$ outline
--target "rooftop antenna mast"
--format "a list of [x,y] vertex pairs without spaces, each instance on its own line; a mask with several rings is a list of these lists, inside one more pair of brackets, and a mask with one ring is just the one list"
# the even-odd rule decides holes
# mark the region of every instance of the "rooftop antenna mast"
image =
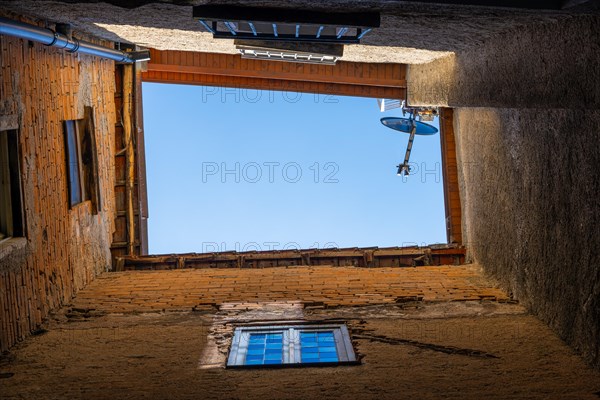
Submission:
[[403,100],[400,107],[404,115],[409,114],[409,118],[387,117],[381,118],[381,123],[391,129],[410,134],[405,154],[404,160],[401,164],[397,165],[397,175],[402,175],[409,176],[411,169],[409,162],[414,140],[416,135],[432,135],[438,132],[438,129],[431,125],[421,122],[421,120],[431,121],[437,114],[437,109],[426,107],[408,107]]

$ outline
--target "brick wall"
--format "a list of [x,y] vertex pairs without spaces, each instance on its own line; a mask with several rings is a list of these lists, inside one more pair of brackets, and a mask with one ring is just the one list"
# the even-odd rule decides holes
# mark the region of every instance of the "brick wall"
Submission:
[[306,305],[318,305],[329,307],[393,304],[410,301],[449,301],[484,300],[505,302],[511,300],[504,292],[481,276],[477,266],[435,266],[411,268],[366,268],[325,266],[321,265],[248,269],[244,268],[215,268],[162,271],[130,271],[105,274],[96,280],[78,295],[73,305],[75,309],[123,313],[132,312],[210,310],[229,303],[250,302],[300,302]]
[[[38,327],[48,313],[71,299],[74,294],[110,265],[109,249],[114,223],[114,157],[112,145],[115,122],[114,89],[114,62],[84,55],[75,55],[40,44],[6,36],[0,36],[0,120],[2,129],[15,126],[18,130],[26,239],[12,249],[7,249],[6,243],[0,254],[0,351],[4,351]],[[67,196],[67,181],[63,129],[63,121],[82,118],[85,106],[93,106],[101,204],[101,211],[93,216],[90,202],[84,202],[69,210]]]

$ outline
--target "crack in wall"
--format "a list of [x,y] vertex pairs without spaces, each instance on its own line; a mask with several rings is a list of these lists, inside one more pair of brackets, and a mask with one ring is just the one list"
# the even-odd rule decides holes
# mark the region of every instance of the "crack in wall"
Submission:
[[406,339],[394,338],[382,335],[377,335],[361,333],[356,333],[352,335],[354,339],[364,339],[372,341],[394,345],[410,345],[422,349],[434,351],[452,355],[459,355],[482,358],[493,358],[498,359],[501,357],[480,350],[439,345]]

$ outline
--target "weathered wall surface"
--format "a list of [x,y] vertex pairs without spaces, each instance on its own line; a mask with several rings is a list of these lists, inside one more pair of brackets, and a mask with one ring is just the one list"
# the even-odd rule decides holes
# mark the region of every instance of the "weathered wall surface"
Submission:
[[[114,216],[113,183],[114,179],[112,145],[115,122],[114,89],[114,62],[87,56],[80,56],[15,38],[0,36],[0,120],[16,122],[19,136],[21,172],[27,242],[17,250],[3,252],[0,261],[0,351],[6,350],[38,327],[49,312],[69,301],[75,292],[89,282],[96,275],[110,266],[110,245]],[[93,107],[102,211],[93,216],[90,201],[79,204],[72,209],[68,207],[66,164],[62,121],[83,118],[85,105]]]
[[530,24],[514,27],[480,42],[474,41],[472,47],[430,63],[410,66],[407,73],[409,103],[416,105],[442,105],[452,107],[578,108],[595,109],[600,107],[600,14],[554,16],[551,20],[532,20]]
[[[47,399],[107,399],[118,398],[141,399],[377,399],[475,399],[562,399],[595,400],[599,389],[600,373],[589,368],[542,323],[531,315],[494,308],[494,303],[461,303],[444,303],[455,307],[451,315],[435,305],[398,305],[311,310],[291,307],[286,303],[270,303],[269,311],[257,309],[256,304],[244,304],[210,313],[197,312],[111,315],[76,319],[50,326],[48,333],[34,337],[14,351],[15,359],[0,365],[15,376],[0,380],[0,392],[8,398]],[[340,367],[230,370],[218,365],[203,364],[212,344],[230,324],[273,319],[292,319],[300,317],[315,321],[341,318],[349,324],[355,349],[361,358],[361,365]]]
[[271,302],[281,302],[301,300],[306,304],[327,307],[391,304],[417,300],[441,302],[450,301],[484,300],[506,302],[510,299],[491,282],[485,280],[480,274],[478,266],[449,266],[367,268],[320,265],[314,266],[266,267],[254,269],[248,268],[210,268],[150,271],[130,271],[105,274],[97,279],[76,297],[72,305],[78,309],[93,309],[99,312],[137,312],[197,310],[210,310],[223,304],[248,301]]
[[550,326],[591,364],[600,365],[599,345],[600,341],[600,205],[600,182],[598,178],[600,125],[600,14],[566,16],[509,30],[468,49],[425,65],[410,65],[407,73],[409,102],[416,104],[448,105],[456,108],[455,133],[457,139],[463,213],[463,233],[472,257],[503,284],[514,296]]
[[[167,271],[137,271],[103,274],[79,294],[73,303],[45,326],[49,332],[32,337],[15,348],[11,358],[0,359],[0,369],[15,374],[8,379],[0,379],[0,392],[8,398],[85,399],[105,398],[202,399],[506,399],[597,399],[600,383],[600,372],[586,366],[550,329],[518,305],[511,302],[484,277],[477,266],[461,266],[371,269],[320,265],[310,267],[214,268]],[[224,369],[233,329],[237,325],[300,320],[347,323],[360,365],[319,368],[251,369]]]
[[459,172],[464,180],[462,189],[467,245],[473,257],[498,279],[521,302],[548,324],[591,363],[600,366],[600,215],[598,166],[600,162],[600,111],[555,109],[457,109],[455,123],[459,152]]

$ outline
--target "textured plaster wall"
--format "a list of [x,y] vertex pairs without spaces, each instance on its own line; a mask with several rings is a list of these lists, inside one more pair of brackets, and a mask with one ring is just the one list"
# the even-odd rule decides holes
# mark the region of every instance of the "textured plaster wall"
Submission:
[[550,326],[591,364],[600,365],[600,229],[600,180],[598,176],[600,125],[600,17],[596,14],[560,16],[552,21],[542,21],[505,32],[470,48],[427,64],[408,66],[409,101],[413,104],[447,105],[455,108],[455,134],[457,138],[464,233],[471,257],[501,282],[520,301]]
[[462,190],[465,228],[472,257],[482,264],[487,272],[498,278],[513,295],[550,326],[591,364],[600,365],[600,229],[600,215],[598,166],[600,162],[600,110],[538,109],[499,109],[465,108],[455,111],[455,123],[459,156],[459,172],[464,180]]
[[410,66],[407,73],[409,101],[413,104],[443,105],[454,107],[582,108],[597,109],[600,105],[600,14],[558,16],[552,20],[534,21],[529,25],[508,30],[468,49],[459,51],[451,56],[442,58],[428,64]]

